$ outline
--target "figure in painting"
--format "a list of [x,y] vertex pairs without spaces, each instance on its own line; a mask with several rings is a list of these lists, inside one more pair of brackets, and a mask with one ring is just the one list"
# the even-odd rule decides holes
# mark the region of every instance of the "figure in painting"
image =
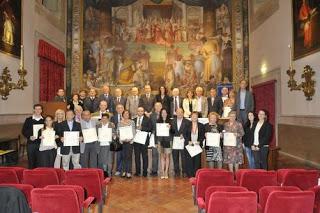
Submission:
[[314,14],[316,10],[316,8],[312,10],[309,6],[306,0],[303,0],[299,12],[299,19],[302,23],[304,35],[304,47],[309,48],[313,47],[312,46],[312,29],[311,20],[312,14]]
[[181,85],[182,81],[183,81],[184,73],[184,66],[183,62],[182,58],[183,59],[182,55],[178,55],[176,58],[176,60],[174,66],[175,82],[176,85]]
[[201,53],[201,51],[198,51],[196,55],[194,57],[194,67],[197,83],[200,84],[202,77],[203,79],[204,63],[204,59]]
[[133,76],[133,82],[136,87],[143,88],[145,83],[145,78],[144,73],[142,69],[142,64],[139,60],[137,63],[136,61],[136,70]]
[[13,46],[14,44],[14,34],[15,30],[13,20],[14,22],[15,17],[13,16],[10,17],[7,12],[4,11],[3,13],[4,17],[3,31],[3,36],[2,41],[7,44]]

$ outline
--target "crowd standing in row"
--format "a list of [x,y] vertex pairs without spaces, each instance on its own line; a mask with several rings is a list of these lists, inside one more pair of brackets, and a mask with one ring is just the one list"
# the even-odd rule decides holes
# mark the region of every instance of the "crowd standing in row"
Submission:
[[[34,114],[25,120],[22,131],[27,140],[27,151],[29,168],[42,167],[53,167],[68,170],[72,168],[102,168],[106,176],[113,175],[132,178],[132,158],[134,153],[135,176],[148,176],[148,161],[152,160],[150,176],[160,176],[163,180],[169,177],[170,156],[172,156],[174,172],[174,176],[193,177],[201,165],[201,152],[193,157],[185,147],[199,145],[204,150],[208,167],[222,168],[223,163],[227,164],[230,171],[236,171],[244,161],[243,152],[244,148],[248,161],[249,167],[267,169],[267,159],[272,130],[272,126],[267,120],[267,111],[259,109],[257,118],[253,111],[254,103],[251,92],[246,89],[248,83],[242,79],[237,95],[234,91],[223,87],[221,97],[217,93],[216,87],[209,90],[209,97],[205,97],[203,89],[199,87],[194,90],[188,90],[185,98],[181,98],[179,88],[174,88],[171,92],[172,96],[169,96],[165,87],[161,86],[157,95],[152,94],[150,85],[145,85],[143,94],[139,95],[139,88],[133,87],[128,97],[123,97],[121,89],[116,88],[112,97],[109,86],[103,86],[101,95],[97,96],[95,89],[90,89],[87,96],[85,89],[72,96],[69,102],[65,96],[63,88],[58,90],[55,101],[67,103],[67,112],[60,109],[56,111],[55,117],[47,116],[42,118],[42,106],[38,104],[34,105]],[[112,139],[108,141],[104,137],[99,137],[94,141],[84,141],[84,131],[95,129],[98,136],[104,127],[112,132]],[[71,146],[65,146],[65,132],[79,132],[79,145]],[[206,140],[209,135],[208,133],[220,133],[221,143],[217,146],[208,146]],[[233,133],[236,138],[236,146],[224,146],[223,141],[224,133]],[[148,132],[144,143],[138,143],[133,140],[137,132]],[[131,128],[133,137],[124,139],[119,134],[124,127]],[[51,130],[55,141],[51,146],[45,146],[43,141]],[[159,123],[166,125],[169,130],[169,135],[158,134],[157,129]],[[182,149],[173,148],[173,143],[178,137],[185,144]],[[148,159],[148,148],[152,153],[152,158]],[[41,125],[36,134],[34,127]],[[223,123],[218,120],[227,117]]]

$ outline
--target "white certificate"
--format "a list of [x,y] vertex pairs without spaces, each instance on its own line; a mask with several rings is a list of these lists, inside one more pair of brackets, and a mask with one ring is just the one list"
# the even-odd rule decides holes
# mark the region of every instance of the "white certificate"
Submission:
[[133,140],[135,143],[139,143],[140,144],[145,145],[147,138],[149,134],[148,132],[137,130],[136,134]]
[[147,147],[156,147],[155,142],[155,135],[153,134],[151,134],[149,142],[149,146]]
[[158,136],[162,136],[166,137],[169,136],[169,124],[167,123],[157,123],[156,126],[156,135]]
[[112,142],[112,128],[98,128],[98,138],[101,146],[106,146],[110,145],[110,142]]
[[43,138],[42,140],[43,146],[48,147],[54,147],[56,146],[55,137],[55,131],[53,130],[45,129],[47,130],[43,130],[42,133]]
[[173,140],[172,149],[177,150],[183,150],[184,148],[184,139],[180,137],[174,137]]
[[208,118],[198,118],[198,122],[204,125],[208,123],[209,123]]
[[216,133],[208,132],[206,134],[206,146],[215,147],[220,147],[220,133]]
[[99,140],[98,139],[96,128],[90,128],[88,129],[83,129],[82,131],[84,142],[85,143],[91,143]]
[[132,126],[127,126],[123,127],[119,127],[119,139],[120,141],[131,140],[133,139],[133,133]]
[[38,138],[38,134],[39,130],[43,128],[44,126],[44,124],[34,124],[33,127],[33,136],[36,138]]
[[189,153],[191,157],[193,157],[201,153],[202,151],[202,147],[201,149],[200,145],[187,145],[186,148]]
[[65,131],[64,134],[64,143],[63,141],[64,146],[79,146],[79,131]]
[[224,133],[224,138],[223,143],[224,141],[224,146],[234,146],[232,147],[236,146],[237,142],[236,139],[236,135],[235,137],[234,133]]

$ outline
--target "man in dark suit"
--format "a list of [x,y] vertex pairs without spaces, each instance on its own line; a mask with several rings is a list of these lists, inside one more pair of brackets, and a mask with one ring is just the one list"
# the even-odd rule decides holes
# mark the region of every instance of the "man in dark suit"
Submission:
[[88,110],[92,113],[96,112],[99,108],[99,104],[100,102],[98,98],[96,96],[96,92],[94,88],[91,88],[89,92],[89,96],[84,99],[84,105],[83,103],[84,110]]
[[[64,170],[69,170],[69,169],[70,157],[74,168],[81,168],[80,161],[80,146],[64,146],[64,144],[63,144],[61,148],[62,161],[62,165]],[[60,129],[58,134],[62,143],[64,143],[64,136],[64,132],[73,131],[78,131],[80,136],[79,138],[79,142],[82,142],[83,140],[81,131],[81,127],[80,123],[76,122],[74,119],[74,113],[71,109],[66,112],[66,120],[61,123],[60,124]]]
[[237,120],[243,124],[243,125],[247,122],[248,118],[247,119],[248,112],[253,111],[254,109],[254,101],[252,93],[248,90],[246,89],[247,87],[247,82],[246,80],[242,80],[240,83],[240,88],[236,98],[236,104],[235,104],[237,115]]
[[[179,137],[184,139],[184,142],[185,146],[188,145],[190,134],[189,130],[190,128],[190,121],[184,118],[184,112],[182,108],[178,108],[176,112],[176,118],[174,118],[171,128],[171,131],[173,135],[173,137]],[[182,173],[184,177],[186,176],[186,172],[185,157],[184,152],[185,154],[185,150],[177,150],[173,149],[172,152],[173,161],[174,165],[175,176],[180,176],[180,174],[179,156],[181,157],[182,167]]]
[[110,89],[108,85],[104,85],[102,88],[103,92],[104,93],[99,96],[99,101],[104,100],[107,102],[108,108],[110,112],[114,113],[115,109],[115,106],[117,105],[114,105],[113,100],[113,96],[110,95]]
[[35,104],[33,108],[34,112],[32,116],[27,118],[24,123],[22,130],[22,134],[27,138],[27,148],[28,166],[29,170],[37,167],[37,160],[39,149],[40,144],[36,137],[34,137],[33,128],[34,125],[44,125],[44,120],[41,114],[42,114],[42,105],[38,104]]
[[113,106],[115,106],[115,107],[119,104],[124,105],[122,106],[126,106],[126,104],[127,98],[123,96],[122,95],[122,90],[120,88],[116,88],[115,91],[115,96],[113,98]]
[[212,112],[216,112],[217,113],[221,116],[223,112],[223,102],[221,97],[217,96],[217,92],[215,88],[211,88],[210,91],[210,95],[207,99],[208,103],[208,113]]
[[59,90],[58,88],[57,94],[54,99],[55,102],[66,102],[67,100],[65,96],[65,92],[64,89],[60,88]]
[[151,94],[151,87],[150,85],[146,85],[145,84],[144,89],[145,94],[141,95],[139,101],[139,107],[142,107],[144,109],[145,113],[145,114],[148,118],[152,112],[154,106],[155,100],[155,96]]
[[[148,153],[149,137],[147,137],[145,145],[137,143],[134,143],[134,152],[135,158],[136,172],[135,176],[140,176],[141,172],[141,161],[140,159],[142,155],[143,165],[143,176],[147,178],[148,160]],[[143,108],[144,107],[139,107],[137,113],[138,117],[134,119],[134,121],[136,125],[136,130],[139,131],[151,132],[152,130],[152,123],[149,117],[145,116],[145,112]]]
[[182,108],[183,99],[179,96],[179,94],[180,92],[178,88],[174,88],[172,91],[172,96],[170,104],[170,113],[171,117],[176,117],[176,111],[177,109]]

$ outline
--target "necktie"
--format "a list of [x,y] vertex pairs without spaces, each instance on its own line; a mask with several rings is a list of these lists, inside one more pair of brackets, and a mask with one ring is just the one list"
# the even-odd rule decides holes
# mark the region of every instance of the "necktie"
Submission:
[[214,98],[212,96],[211,103],[212,107],[214,104]]
[[116,98],[119,100],[117,100],[119,104],[120,102],[120,97]]
[[174,109],[174,111],[175,113],[178,108],[178,102],[177,97],[175,97],[175,100],[174,105],[175,103]]
[[141,117],[139,117],[138,120],[138,125],[136,126],[140,127],[141,125]]

